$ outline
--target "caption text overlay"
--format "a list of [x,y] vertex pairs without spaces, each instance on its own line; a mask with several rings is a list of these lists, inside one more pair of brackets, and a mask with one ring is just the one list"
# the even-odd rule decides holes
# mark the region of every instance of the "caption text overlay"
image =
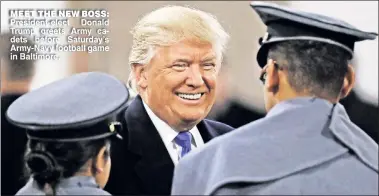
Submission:
[[9,30],[12,35],[10,39],[11,44],[10,51],[10,60],[56,60],[60,58],[58,52],[86,52],[90,53],[97,52],[106,52],[110,50],[109,44],[110,40],[108,36],[109,32],[108,28],[109,24],[109,14],[106,10],[96,9],[98,10],[80,9],[76,10],[72,9],[9,9]]

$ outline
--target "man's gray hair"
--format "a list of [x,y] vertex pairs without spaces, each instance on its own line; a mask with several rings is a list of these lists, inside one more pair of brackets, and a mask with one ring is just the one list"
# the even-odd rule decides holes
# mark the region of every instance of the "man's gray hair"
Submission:
[[[133,43],[129,57],[129,65],[131,68],[135,64],[147,65],[155,55],[155,48],[161,46],[169,46],[178,42],[184,39],[193,39],[212,44],[214,50],[217,56],[218,60],[222,61],[222,57],[229,38],[228,34],[214,16],[208,13],[188,7],[176,6],[166,6],[146,14],[135,26],[131,32],[133,36]],[[134,74],[132,70],[131,71],[128,83],[131,88],[137,92],[138,92]]]

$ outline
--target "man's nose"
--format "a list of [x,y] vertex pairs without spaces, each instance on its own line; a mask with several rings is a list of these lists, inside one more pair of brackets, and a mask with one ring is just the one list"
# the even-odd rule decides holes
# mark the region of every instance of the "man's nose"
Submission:
[[204,84],[203,75],[202,70],[201,72],[200,66],[196,65],[192,65],[194,66],[190,66],[190,68],[188,70],[188,75],[186,80],[186,84],[189,86],[195,87],[199,87],[203,85]]

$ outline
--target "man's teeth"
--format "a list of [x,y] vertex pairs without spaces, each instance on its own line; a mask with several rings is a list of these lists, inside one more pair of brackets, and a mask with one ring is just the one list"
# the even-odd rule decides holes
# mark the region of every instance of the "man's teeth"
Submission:
[[179,93],[178,96],[184,99],[194,100],[201,99],[199,98],[203,95],[201,93],[195,94],[185,94]]

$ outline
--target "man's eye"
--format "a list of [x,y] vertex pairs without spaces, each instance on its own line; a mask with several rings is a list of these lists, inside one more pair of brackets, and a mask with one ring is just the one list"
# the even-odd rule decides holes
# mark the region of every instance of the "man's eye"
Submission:
[[187,64],[181,63],[176,63],[178,64],[174,64],[172,67],[176,70],[185,70],[187,68]]
[[187,65],[185,64],[174,64],[174,66],[179,67],[185,67]]
[[215,64],[211,63],[207,64],[204,64],[203,66],[205,70],[210,70],[214,68],[215,66]]

